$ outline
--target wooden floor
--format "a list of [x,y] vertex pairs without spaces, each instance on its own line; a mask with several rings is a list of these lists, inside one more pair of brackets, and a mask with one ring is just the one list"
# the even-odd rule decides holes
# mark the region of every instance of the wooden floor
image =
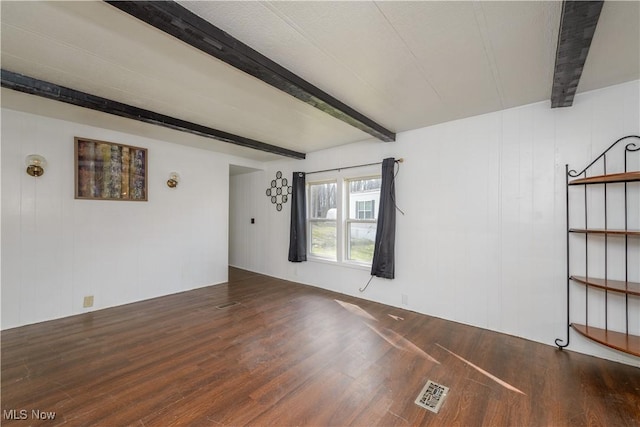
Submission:
[[[566,351],[520,339],[232,268],[229,283],[2,332],[2,425],[138,426],[216,426],[220,425],[385,426],[423,425],[444,426],[637,426],[640,422],[640,369]],[[430,412],[413,403],[428,379],[451,388],[438,415]],[[55,411],[55,420],[38,421],[36,410],[43,416]],[[239,304],[220,309],[215,307],[232,301]]]

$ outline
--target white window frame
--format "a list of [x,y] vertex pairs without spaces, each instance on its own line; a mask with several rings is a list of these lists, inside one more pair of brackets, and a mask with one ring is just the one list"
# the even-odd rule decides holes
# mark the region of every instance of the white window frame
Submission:
[[[315,180],[306,182],[307,202],[307,247],[308,260],[314,262],[325,263],[341,265],[358,269],[370,269],[371,262],[364,262],[350,259],[349,236],[350,224],[355,223],[370,223],[377,224],[377,216],[375,210],[377,207],[374,202],[374,219],[349,219],[350,194],[349,183],[353,181],[372,179],[376,178],[380,179],[379,166],[374,169],[366,170],[362,174],[345,176],[337,170],[335,173],[324,173]],[[312,253],[312,224],[315,222],[324,222],[328,220],[324,218],[311,219],[311,193],[310,189],[314,185],[326,184],[327,183],[336,183],[336,258],[323,257]]]
[[[375,210],[375,203],[373,203],[373,218],[367,219],[350,218],[349,209],[351,201],[350,198],[351,197],[350,184],[353,181],[359,181],[371,179],[381,179],[381,175],[367,175],[363,176],[351,177],[344,180],[345,202],[346,211],[345,209],[344,234],[345,238],[343,242],[344,250],[344,262],[369,267],[371,266],[371,262],[367,262],[351,259],[351,248],[350,244],[351,238],[351,224],[372,224],[377,228],[377,220]],[[356,218],[357,216],[357,201],[356,203]]]

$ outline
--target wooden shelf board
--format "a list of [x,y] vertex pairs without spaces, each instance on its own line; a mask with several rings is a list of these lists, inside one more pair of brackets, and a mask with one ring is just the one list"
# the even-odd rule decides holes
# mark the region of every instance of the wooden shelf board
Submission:
[[620,351],[640,357],[640,336],[605,330],[603,329],[574,323],[570,325],[578,332],[584,336],[601,344]]
[[640,172],[631,172],[611,174],[590,177],[577,179],[570,181],[568,185],[602,184],[603,183],[616,183],[631,182],[640,181]]
[[640,236],[640,230],[618,230],[610,229],[606,230],[602,229],[584,229],[570,228],[569,232],[577,233],[594,234],[602,234],[617,235]]
[[589,278],[582,276],[571,276],[571,279],[577,282],[587,285],[611,291],[632,295],[640,296],[640,283],[615,280],[589,277]]

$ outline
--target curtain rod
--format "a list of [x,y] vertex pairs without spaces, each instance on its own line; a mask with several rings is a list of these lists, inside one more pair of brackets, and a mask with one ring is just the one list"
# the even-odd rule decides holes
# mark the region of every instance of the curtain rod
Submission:
[[[371,163],[358,165],[342,167],[316,171],[308,172],[307,171],[306,175],[333,171],[340,171],[342,170],[356,168],[370,166],[382,164],[382,162],[374,162],[376,163]],[[399,158],[394,160],[395,163],[401,163],[404,161],[403,158]]]

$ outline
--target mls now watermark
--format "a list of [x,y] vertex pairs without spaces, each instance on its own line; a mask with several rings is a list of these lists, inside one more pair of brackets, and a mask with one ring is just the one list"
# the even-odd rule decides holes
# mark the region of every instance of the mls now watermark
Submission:
[[25,420],[29,419],[36,420],[54,420],[56,416],[56,412],[46,411],[42,411],[38,409],[27,410],[25,409],[11,409],[9,410],[3,410],[3,419],[8,420]]

